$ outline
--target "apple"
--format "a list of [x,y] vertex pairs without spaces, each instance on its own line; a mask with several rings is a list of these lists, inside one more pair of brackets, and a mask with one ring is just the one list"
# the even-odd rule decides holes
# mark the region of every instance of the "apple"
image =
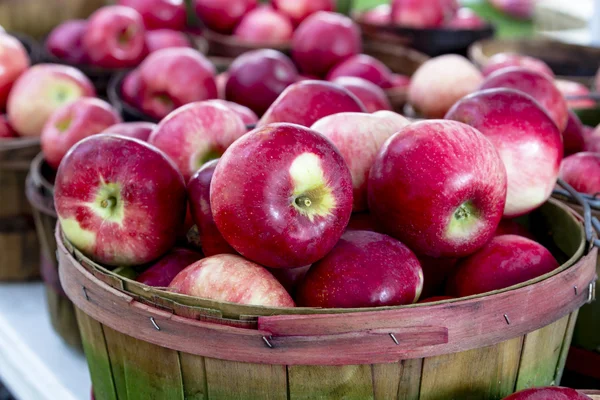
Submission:
[[457,29],[479,29],[484,28],[486,24],[485,20],[475,13],[475,12],[468,8],[464,7],[459,9],[455,15],[446,23],[446,27]]
[[241,304],[277,307],[295,307],[294,302],[286,290],[271,273],[261,266],[239,256],[230,254],[221,254],[202,259],[187,267],[174,278],[169,287],[178,293],[221,301]]
[[[590,97],[590,90],[582,84],[577,82],[559,79],[557,79],[553,82],[566,99],[567,105],[569,109],[574,109],[595,108],[597,103]],[[569,97],[589,97],[587,98],[569,99]]]
[[256,7],[259,0],[194,0],[194,6],[196,14],[207,27],[215,31],[223,33],[231,33],[235,27],[241,20],[243,16]]
[[584,125],[582,133],[584,137],[584,146],[583,151],[590,152],[595,152],[600,153],[600,128],[597,127],[595,128]]
[[536,0],[490,0],[490,4],[497,9],[507,14],[512,17],[519,19],[531,19],[533,16]]
[[125,68],[137,66],[145,56],[145,31],[142,18],[136,10],[123,6],[105,6],[94,12],[88,19],[88,24],[82,38],[82,44],[91,64],[106,68]]
[[367,112],[371,113],[382,110],[392,110],[392,107],[386,93],[378,86],[362,78],[347,76],[342,76],[331,81],[343,87],[356,96],[358,99],[364,106]]
[[167,29],[181,31],[185,29],[187,23],[186,18],[186,9],[184,0],[118,0],[118,4],[133,8],[141,15],[146,29],[150,30]]
[[481,90],[496,88],[505,88],[514,89],[526,93],[535,99],[550,116],[558,127],[561,133],[566,128],[568,117],[568,110],[566,102],[563,96],[551,80],[547,76],[525,68],[517,67],[512,67],[499,70],[487,77],[480,87]]
[[388,4],[381,4],[360,14],[360,18],[361,22],[369,24],[378,25],[388,25],[392,22],[391,11],[391,6]]
[[167,29],[160,29],[156,30],[148,31],[145,34],[145,43],[147,51],[151,53],[162,49],[176,47],[193,47],[187,36],[183,32]]
[[139,108],[141,101],[141,80],[140,73],[138,69],[134,69],[125,76],[121,85],[120,92],[122,98],[125,102],[134,107]]
[[391,16],[394,23],[401,26],[415,28],[433,28],[441,26],[445,18],[446,9],[441,0],[392,0],[391,5]]
[[286,122],[305,126],[309,126],[325,116],[345,112],[366,112],[364,105],[352,93],[341,86],[330,82],[305,80],[293,84],[287,87],[268,109],[259,121],[257,126],[262,126],[273,123]]
[[393,135],[381,148],[371,169],[368,182],[368,206],[385,232],[398,239],[419,254],[434,257],[462,257],[474,252],[491,239],[501,218],[506,199],[506,171],[497,151],[489,140],[473,127],[456,121],[433,120],[416,122],[408,125]]
[[4,110],[7,104],[7,100],[14,83],[30,66],[30,60],[26,50],[19,40],[14,37],[4,33],[0,33],[0,110]]
[[569,184],[577,191],[593,195],[600,192],[600,153],[585,152],[582,152],[568,156],[564,159],[561,164],[559,177]]
[[203,258],[202,254],[195,251],[183,248],[174,248],[143,272],[136,278],[137,281],[150,286],[157,287],[166,287],[170,284],[177,274],[190,265]]
[[483,75],[487,77],[498,70],[509,67],[520,67],[529,69],[543,74],[554,80],[554,74],[551,68],[543,61],[537,58],[509,52],[505,52],[503,53],[498,53],[489,58],[482,71]]
[[550,117],[533,98],[519,91],[510,89],[489,89],[475,93],[460,100],[449,111],[445,118],[469,124],[485,135],[497,149],[506,169],[508,184],[506,204],[503,216],[509,218],[522,215],[540,206],[550,197],[555,186],[563,153],[562,135]]
[[522,225],[513,219],[502,219],[495,232],[494,236],[509,235],[516,235],[524,237],[531,240],[535,240],[535,238],[531,232]]
[[309,16],[319,11],[325,11],[330,12],[335,11],[336,5],[336,0],[272,0],[271,3],[273,7],[289,17],[296,26]]
[[367,209],[367,184],[369,172],[378,152],[388,138],[410,123],[402,116],[390,111],[380,111],[372,114],[344,112],[327,116],[312,124],[311,129],[322,134],[330,140],[340,152],[349,168],[352,176],[353,192],[353,212],[363,211]]
[[229,101],[218,99],[204,101],[207,103],[224,105],[233,111],[242,119],[243,123],[247,126],[254,126],[258,121],[258,116],[249,108],[239,104]]
[[365,79],[385,89],[392,87],[392,72],[385,64],[371,56],[364,54],[359,54],[350,57],[334,67],[327,75],[327,80],[332,81],[339,77],[346,76],[351,76]]
[[87,27],[87,20],[68,20],[55,27],[50,33],[45,42],[46,50],[51,54],[60,59],[73,64],[86,64],[89,62],[86,51],[84,50],[82,40]]
[[0,115],[0,139],[14,138],[19,136],[17,134],[12,127],[7,119],[4,115]]
[[417,112],[426,118],[442,118],[455,102],[463,97],[475,91],[483,81],[482,75],[472,63],[462,56],[449,54],[432,58],[421,65],[413,75],[410,82],[408,93],[408,102]]
[[206,162],[219,157],[232,143],[246,133],[246,128],[241,118],[227,106],[214,102],[195,102],[179,108],[171,113],[160,122],[147,141],[163,151],[175,162],[186,182]]
[[447,300],[451,300],[456,298],[455,297],[449,296],[432,296],[434,297],[429,297],[419,301],[418,303],[429,303]]
[[306,265],[308,266],[293,268],[282,269],[278,268],[266,268],[281,284],[290,294],[290,295],[294,296],[298,285],[303,280],[311,265]]
[[411,78],[408,76],[400,74],[392,74],[392,80],[391,78],[392,85],[392,89],[399,88],[407,88],[410,86]]
[[591,398],[574,390],[569,388],[551,386],[553,387],[542,387],[526,389],[513,394],[503,399],[505,400],[592,400]]
[[288,86],[297,80],[298,72],[291,60],[281,52],[269,49],[261,49],[244,53],[235,59],[227,71],[229,75],[225,87],[225,96],[227,100],[246,106],[261,116],[284,90]]
[[563,155],[566,156],[579,152],[584,151],[585,145],[584,128],[578,116],[570,109],[568,112],[568,120],[567,125],[562,134],[563,140]]
[[377,226],[377,222],[373,216],[368,212],[353,212],[350,219],[345,231],[354,230],[363,230],[375,232],[380,232],[380,228]]
[[22,136],[39,136],[46,121],[55,110],[81,97],[95,97],[95,90],[90,80],[79,70],[70,66],[53,64],[38,64],[25,71],[14,84],[9,96],[7,104],[7,114],[13,128]]
[[184,180],[173,162],[163,153],[151,145],[136,139],[113,135],[93,135],[77,143],[63,158],[56,175],[54,200],[59,221],[66,238],[80,251],[97,262],[112,266],[124,266],[144,264],[157,259],[174,246],[178,231],[183,223],[186,209],[186,193]]
[[302,22],[294,32],[291,49],[292,58],[302,71],[307,74],[323,77],[336,65],[348,58],[362,51],[361,34],[359,27],[349,18],[340,14],[329,12],[320,11],[311,15]]
[[294,27],[288,17],[268,6],[263,6],[248,12],[234,30],[234,35],[242,41],[250,44],[259,45],[278,45],[286,43],[290,41],[292,37]]
[[417,255],[423,271],[424,279],[424,283],[421,297],[426,298],[439,295],[443,293],[445,284],[447,279],[453,271],[456,266],[458,259],[456,258],[435,258],[422,255]]
[[306,266],[324,257],[333,247],[341,236],[349,220],[352,208],[352,182],[350,173],[341,155],[329,141],[319,133],[298,125],[281,123],[265,126],[249,132],[231,145],[219,160],[212,179],[210,191],[210,202],[215,222],[222,235],[233,248],[245,257],[267,267],[278,268],[289,268]]
[[219,74],[218,74],[215,79],[218,93],[218,98],[221,99],[225,99],[226,97],[226,85],[229,78],[229,73],[227,72],[223,72]]
[[326,256],[312,265],[297,289],[296,298],[298,306],[329,308],[348,308],[390,306],[416,303],[421,293],[423,285],[423,271],[417,258],[411,250],[402,243],[386,235],[368,231],[350,231],[343,234],[340,240]]
[[120,135],[137,139],[144,141],[147,141],[150,135],[157,126],[156,124],[148,122],[125,122],[121,123],[117,123],[108,127],[100,133],[107,134]]
[[191,48],[171,48],[160,50],[150,54],[139,67],[140,81],[140,107],[143,112],[152,117],[159,119],[163,118],[172,111],[188,103],[210,99],[214,99],[218,97],[215,79],[216,72],[214,66],[206,57],[196,50]]
[[84,97],[64,105],[55,111],[47,120],[41,134],[41,146],[45,159],[49,166],[56,170],[65,155],[71,147],[84,138],[100,133],[109,127],[122,121],[119,114],[111,105],[100,99],[88,97]]

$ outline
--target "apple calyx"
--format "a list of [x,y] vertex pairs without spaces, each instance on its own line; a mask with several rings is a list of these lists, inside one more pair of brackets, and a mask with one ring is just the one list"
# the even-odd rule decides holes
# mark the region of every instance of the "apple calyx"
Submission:
[[57,104],[61,104],[65,103],[70,100],[79,97],[80,93],[77,89],[72,87],[67,83],[57,85],[54,94],[54,98]]
[[118,35],[117,40],[119,44],[124,45],[129,43],[131,39],[135,35],[137,31],[135,26],[131,25],[123,29]]
[[122,221],[124,214],[124,205],[121,196],[121,186],[117,183],[107,183],[103,181],[97,192],[96,198],[93,203],[92,207],[95,213],[105,220],[119,223]]
[[215,149],[209,149],[209,150],[199,153],[195,158],[196,162],[195,163],[195,167],[198,168],[202,167],[204,164],[212,160],[217,159],[221,157],[223,152]]
[[57,122],[55,126],[58,131],[62,133],[63,133],[68,130],[71,125],[73,121],[73,119],[71,116],[67,116],[67,117]]
[[292,163],[289,170],[293,183],[293,189],[291,205],[301,214],[308,218],[312,223],[316,217],[324,217],[331,214],[336,205],[336,201],[331,190],[326,181],[320,164],[320,160],[318,156],[309,152],[300,154]]
[[481,223],[479,210],[470,199],[456,208],[447,227],[446,236],[450,238],[454,238],[458,239],[469,236],[477,231]]

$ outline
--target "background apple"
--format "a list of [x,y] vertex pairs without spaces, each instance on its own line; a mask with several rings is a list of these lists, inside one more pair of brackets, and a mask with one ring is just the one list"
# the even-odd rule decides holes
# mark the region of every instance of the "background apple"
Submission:
[[360,14],[360,20],[365,23],[376,25],[388,25],[392,22],[391,15],[391,8],[390,4],[381,4]]
[[254,125],[258,122],[258,118],[256,114],[252,110],[245,106],[229,101],[219,99],[218,99],[204,101],[210,104],[214,103],[223,105],[229,108],[237,114],[242,120],[246,126]]
[[554,80],[554,74],[550,67],[543,61],[537,58],[509,52],[505,52],[503,53],[498,53],[489,58],[482,71],[483,75],[487,77],[498,70],[509,67],[521,67],[535,71],[545,75]]
[[464,7],[459,9],[453,17],[447,22],[445,26],[450,28],[459,29],[480,29],[486,26],[486,21],[469,8]]
[[581,152],[567,157],[563,160],[561,164],[559,177],[580,192],[592,195],[600,192],[600,153],[585,152]]
[[336,0],[272,0],[272,6],[290,18],[295,25],[297,25],[312,14],[318,11],[326,11],[330,12],[335,11],[336,4]]
[[411,78],[408,76],[400,74],[393,74],[392,77],[392,89],[401,88],[407,88],[410,86]]
[[83,47],[82,39],[87,27],[87,20],[69,20],[62,23],[52,30],[45,42],[46,50],[51,54],[65,61],[75,64],[85,64],[89,62],[87,54]]
[[245,14],[256,7],[258,2],[257,0],[230,0],[226,1],[220,0],[194,0],[194,6],[196,14],[208,28],[221,33],[228,33],[232,32],[234,28],[241,20]]
[[579,152],[584,151],[585,145],[584,128],[578,116],[571,110],[569,109],[567,125],[562,134],[563,140],[563,154],[566,156]]
[[247,13],[234,30],[234,35],[244,42],[260,45],[277,45],[286,43],[291,40],[293,32],[293,26],[288,17],[268,6],[262,6]]
[[332,82],[343,87],[355,95],[364,106],[367,112],[371,113],[382,110],[392,110],[392,107],[386,93],[378,86],[369,81],[361,78],[347,76],[343,76],[333,80]]
[[392,0],[391,5],[391,11],[392,21],[397,25],[415,28],[431,28],[441,26],[445,18],[445,10],[440,0]]
[[555,85],[563,95],[566,99],[567,105],[569,109],[573,109],[594,108],[596,105],[595,101],[591,98],[573,99],[569,99],[568,96],[575,97],[579,97],[590,96],[590,91],[587,87],[582,84],[577,82],[559,79],[554,80]]
[[9,94],[14,83],[24,71],[28,69],[30,65],[30,60],[26,50],[19,40],[14,37],[4,33],[0,33],[0,110],[4,110],[6,105]]
[[186,28],[186,10],[184,0],[118,0],[118,4],[133,8],[141,15],[145,26],[147,30],[165,29],[169,29],[181,31]]
[[536,0],[490,0],[490,4],[499,10],[515,18],[522,19],[530,19],[532,18],[535,7]]
[[129,72],[124,78],[120,89],[120,93],[123,100],[130,105],[135,107],[140,108],[142,99],[141,94],[141,81],[139,69],[134,69]]
[[100,133],[109,134],[113,134],[120,135],[137,139],[144,141],[147,141],[150,135],[154,129],[156,129],[157,125],[153,123],[147,122],[125,122],[112,125],[108,127]]
[[392,72],[385,64],[371,56],[364,54],[359,54],[350,57],[334,67],[327,76],[328,80],[332,81],[339,77],[346,76],[352,76],[365,79],[385,89],[392,87]]
[[0,139],[14,138],[18,136],[4,115],[0,115]]
[[177,274],[190,265],[204,257],[202,254],[195,251],[183,248],[174,248],[138,276],[136,280],[147,285],[157,287],[166,287],[170,284]]
[[591,398],[572,389],[563,387],[541,387],[539,388],[533,388],[522,390],[505,398],[504,400],[591,400]]
[[187,36],[183,32],[167,29],[159,29],[157,30],[147,31],[145,34],[145,43],[147,51],[151,53],[162,49],[176,47],[193,47]]

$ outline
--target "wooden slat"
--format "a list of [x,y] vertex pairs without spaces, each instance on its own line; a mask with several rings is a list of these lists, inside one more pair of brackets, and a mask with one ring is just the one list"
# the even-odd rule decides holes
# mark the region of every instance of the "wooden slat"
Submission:
[[420,397],[420,390],[422,375],[423,359],[413,359],[409,360],[402,360],[400,363],[402,367],[401,372],[397,398],[400,400],[418,400]]
[[402,371],[402,362],[383,364],[376,364],[372,365],[373,394],[375,400],[379,400],[398,399],[398,393]]
[[184,398],[187,400],[208,400],[207,387],[204,357],[193,355],[186,353],[179,353],[184,391]]
[[74,307],[68,298],[56,292],[54,288],[46,286],[45,290],[46,292],[47,306],[51,323],[54,329],[67,344],[80,351],[82,350],[81,337],[77,323]]
[[558,386],[562,379],[562,377],[571,345],[572,340],[575,326],[578,318],[578,310],[577,310],[570,314],[566,328],[565,336],[563,341],[561,350],[557,364],[556,368],[555,377],[555,382]]
[[374,395],[370,365],[350,365],[333,367],[333,366],[298,366],[288,366],[289,388],[289,396],[290,400],[322,400],[330,399],[363,400],[373,399]]

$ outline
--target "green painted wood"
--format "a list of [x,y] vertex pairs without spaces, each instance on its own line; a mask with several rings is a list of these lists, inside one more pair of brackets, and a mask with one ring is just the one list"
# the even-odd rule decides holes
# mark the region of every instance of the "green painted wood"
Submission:
[[288,376],[289,400],[322,400],[329,399],[362,400],[374,399],[371,365],[348,365],[344,366],[288,366]]
[[184,391],[184,396],[186,400],[208,400],[208,392],[207,387],[204,357],[194,355],[186,353],[179,353]]

